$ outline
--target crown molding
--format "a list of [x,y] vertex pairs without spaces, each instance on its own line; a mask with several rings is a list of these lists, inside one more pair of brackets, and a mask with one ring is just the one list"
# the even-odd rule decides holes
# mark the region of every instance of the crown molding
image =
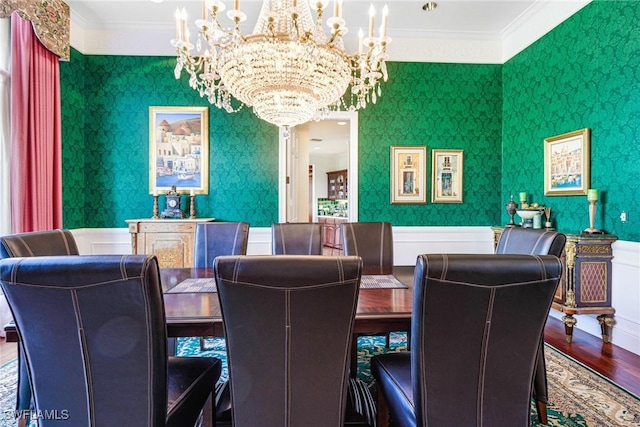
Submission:
[[593,0],[580,0],[560,1],[538,0],[520,16],[509,25],[502,33],[502,63],[506,62],[552,30],[573,15],[590,3]]
[[[388,46],[389,61],[406,62],[434,62],[457,63],[502,64],[516,55],[588,4],[592,0],[538,0],[515,20],[500,34],[493,34],[478,32],[444,32],[409,30],[394,31],[393,42]],[[100,28],[89,28],[89,23],[72,11],[71,16],[71,45],[83,54],[90,55],[159,56],[176,56],[175,48],[170,45],[169,41],[174,35],[175,29],[171,23],[134,26],[114,24]],[[357,41],[355,35],[349,33],[345,38],[345,46],[348,52],[354,51]]]

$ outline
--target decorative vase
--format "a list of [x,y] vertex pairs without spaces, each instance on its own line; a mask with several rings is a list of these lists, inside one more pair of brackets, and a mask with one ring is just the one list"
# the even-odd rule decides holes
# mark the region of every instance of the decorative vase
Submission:
[[513,199],[513,195],[511,195],[511,199],[510,200],[506,205],[506,210],[510,217],[509,223],[505,226],[510,227],[515,227],[516,225],[514,222],[514,216],[517,210],[517,205],[514,201]]

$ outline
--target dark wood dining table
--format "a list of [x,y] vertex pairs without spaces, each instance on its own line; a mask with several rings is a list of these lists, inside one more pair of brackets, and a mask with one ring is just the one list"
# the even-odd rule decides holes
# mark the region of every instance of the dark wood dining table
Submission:
[[[222,319],[217,294],[213,292],[185,292],[175,293],[167,292],[185,280],[191,278],[213,278],[213,269],[191,268],[162,268],[161,273],[168,332],[168,337],[215,336],[223,336]],[[409,288],[388,288],[360,289],[353,333],[372,333],[402,331],[407,331],[410,326],[412,304],[413,266],[406,267],[393,267],[392,274]],[[372,274],[365,269],[364,274]]]
[[[192,337],[223,336],[222,317],[216,292],[167,292],[187,279],[212,278],[214,273],[212,268],[163,268],[161,272],[161,281],[163,287],[168,337],[170,341],[179,337]],[[391,270],[363,269],[365,275],[392,274],[408,288],[360,288],[354,326],[354,343],[351,353],[351,374],[355,377],[357,370],[357,349],[355,343],[355,337],[360,334],[375,334],[400,331],[410,331],[414,266],[399,266]],[[175,349],[175,345],[170,344],[168,349]]]

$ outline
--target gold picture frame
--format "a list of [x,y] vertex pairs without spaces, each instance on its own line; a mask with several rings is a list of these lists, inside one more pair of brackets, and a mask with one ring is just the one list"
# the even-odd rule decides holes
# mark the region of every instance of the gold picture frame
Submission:
[[149,194],[165,193],[174,187],[179,193],[208,194],[209,174],[208,162],[209,158],[208,117],[208,107],[173,107],[149,106]]
[[426,146],[391,146],[391,187],[391,204],[398,204],[403,203],[410,204],[422,204],[426,203],[427,184],[426,173]]
[[432,152],[432,194],[431,199],[432,203],[463,203],[463,150],[444,150],[434,149]]
[[590,128],[585,128],[544,139],[544,196],[581,195],[586,195],[590,184]]

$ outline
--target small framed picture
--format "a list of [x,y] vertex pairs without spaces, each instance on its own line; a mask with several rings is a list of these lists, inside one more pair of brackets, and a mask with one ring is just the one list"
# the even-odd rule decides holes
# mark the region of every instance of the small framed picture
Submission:
[[431,199],[432,203],[463,203],[463,150],[440,150],[434,149],[432,152],[432,195]]
[[544,194],[549,196],[564,195],[586,195],[590,184],[590,128],[586,128],[544,139]]
[[414,204],[426,203],[427,184],[426,175],[426,146],[391,146],[391,203],[416,203]]
[[173,188],[180,192],[199,194],[208,194],[208,146],[209,142],[208,133],[208,107],[159,107],[151,106],[149,110],[149,131],[150,135],[149,158],[149,192],[155,194],[159,192],[165,193]]

